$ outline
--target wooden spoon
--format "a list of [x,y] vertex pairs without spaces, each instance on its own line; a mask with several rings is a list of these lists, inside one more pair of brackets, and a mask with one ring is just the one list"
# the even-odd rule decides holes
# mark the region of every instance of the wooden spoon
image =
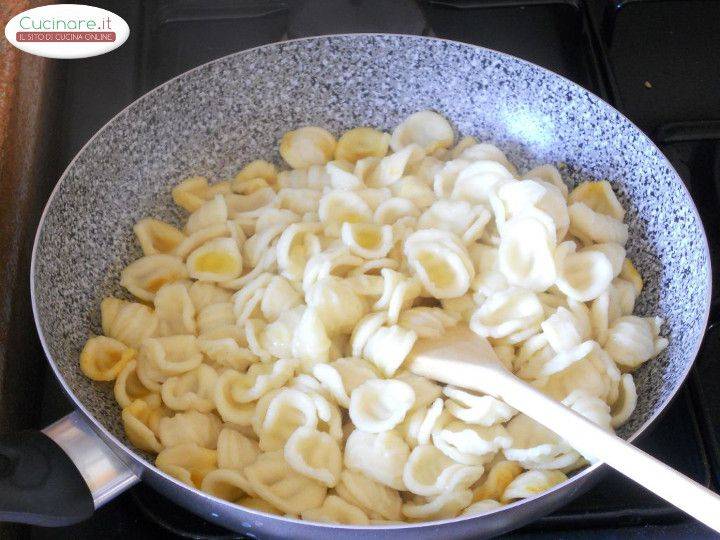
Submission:
[[559,435],[591,462],[602,461],[716,531],[720,532],[720,496],[625,441],[614,434],[603,429],[569,408],[547,396],[511,373],[503,366],[487,341],[463,326],[449,329],[441,338],[418,340],[410,355],[410,369],[413,373],[441,382],[495,396]]

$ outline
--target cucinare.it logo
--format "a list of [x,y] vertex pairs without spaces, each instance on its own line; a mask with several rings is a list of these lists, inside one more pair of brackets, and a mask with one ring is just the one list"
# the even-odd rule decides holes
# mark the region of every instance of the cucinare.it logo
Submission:
[[109,52],[121,46],[129,37],[129,27],[125,20],[110,11],[86,5],[70,4],[56,4],[27,10],[10,19],[5,28],[5,37],[12,45],[28,53],[49,58],[70,59],[91,57]]

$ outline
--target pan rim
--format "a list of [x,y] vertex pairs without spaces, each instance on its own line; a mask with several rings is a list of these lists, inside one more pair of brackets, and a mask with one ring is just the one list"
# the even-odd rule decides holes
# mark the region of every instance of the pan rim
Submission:
[[699,225],[707,268],[707,274],[702,336],[698,338],[692,350],[691,359],[683,370],[675,387],[644,423],[625,440],[632,442],[644,433],[659,417],[678,394],[695,362],[706,331],[710,313],[712,296],[712,265],[708,241],[704,225],[693,199],[677,171],[657,145],[639,127],[620,111],[595,94],[560,74],[516,56],[489,48],[449,39],[411,34],[366,32],[318,35],[280,41],[237,51],[205,63],[183,72],[146,92],[115,114],[88,139],[63,171],[44,206],[34,235],[30,269],[30,292],[34,323],[46,358],[56,378],[72,402],[76,410],[80,411],[96,432],[107,442],[112,443],[113,450],[125,459],[129,458],[133,464],[141,467],[141,479],[145,469],[193,495],[201,497],[214,504],[226,507],[234,512],[242,511],[257,517],[268,518],[303,526],[345,530],[349,531],[358,530],[386,531],[435,527],[471,520],[479,520],[510,511],[531,501],[538,501],[570,486],[580,479],[597,475],[602,468],[608,468],[605,463],[599,462],[589,465],[563,482],[533,497],[516,501],[476,516],[460,516],[448,519],[415,523],[361,526],[314,522],[271,514],[245,507],[223,500],[183,483],[159,469],[113,435],[84,405],[69,386],[52,356],[42,330],[35,291],[36,260],[40,235],[48,212],[56,195],[78,159],[102,132],[110,128],[116,119],[145,98],[191,73],[201,70],[212,64],[224,61],[229,58],[265,48],[277,47],[289,43],[326,40],[330,38],[381,37],[393,37],[408,40],[445,42],[457,46],[483,50],[497,56],[515,61],[563,81],[582,93],[601,107],[619,116],[633,127],[643,143],[654,149],[671,172],[672,179],[682,190]]

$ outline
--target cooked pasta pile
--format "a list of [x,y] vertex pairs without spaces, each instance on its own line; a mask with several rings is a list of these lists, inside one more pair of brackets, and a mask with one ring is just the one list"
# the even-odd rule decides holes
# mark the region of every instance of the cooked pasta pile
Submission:
[[279,152],[291,170],[278,171],[272,163],[258,160],[247,164],[233,180],[209,184],[204,177],[191,177],[173,188],[173,201],[191,213],[183,230],[148,217],[133,228],[145,255],[122,270],[121,283],[137,300],[104,299],[101,306],[103,336],[90,337],[80,356],[80,368],[90,379],[113,382],[127,437],[137,448],[157,454],[156,466],[185,483],[246,507],[307,520],[361,525],[432,520],[483,513],[508,502],[532,496],[560,482],[585,462],[581,455],[553,433],[493,397],[438,384],[408,372],[403,365],[417,338],[438,338],[448,326],[465,325],[488,340],[507,369],[610,431],[627,420],[637,403],[632,371],[668,345],[659,335],[661,319],[631,315],[644,283],[623,248],[629,236],[623,209],[608,182],[583,182],[570,193],[554,165],[544,165],[520,174],[497,147],[465,136],[455,146],[452,126],[439,114],[424,110],[409,117],[390,134],[366,127],[349,130],[338,139],[321,127],[302,127],[283,136]]

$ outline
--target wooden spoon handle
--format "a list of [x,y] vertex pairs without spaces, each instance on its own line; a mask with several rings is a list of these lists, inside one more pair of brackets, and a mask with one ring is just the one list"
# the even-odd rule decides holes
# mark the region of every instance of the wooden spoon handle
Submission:
[[[606,431],[569,408],[550,398],[509,373],[498,378],[498,395],[507,403],[556,433],[586,457],[592,456],[595,461],[602,461],[716,531],[720,532],[720,496],[610,432]],[[482,374],[487,377],[486,371]]]
[[720,496],[678,472],[610,432],[606,431],[571,409],[550,398],[503,368],[488,343],[466,331],[442,340],[428,340],[417,347],[409,364],[412,372],[438,381],[496,396],[559,435],[591,461],[602,461],[720,533]]

